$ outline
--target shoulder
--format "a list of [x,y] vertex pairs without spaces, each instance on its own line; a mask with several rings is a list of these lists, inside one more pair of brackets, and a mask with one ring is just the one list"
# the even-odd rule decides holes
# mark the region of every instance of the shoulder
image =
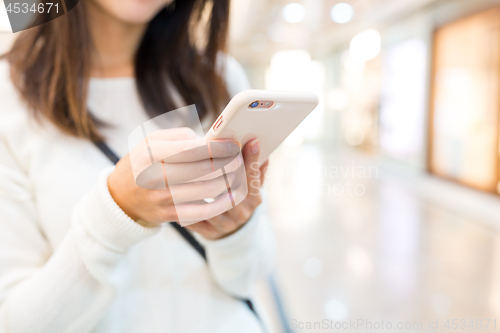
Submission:
[[221,53],[218,60],[219,61],[223,71],[230,96],[232,97],[242,91],[246,90],[251,89],[251,87],[244,69],[241,65],[235,58],[230,55]]
[[10,66],[7,60],[3,59],[0,59],[0,101],[4,101],[6,98],[9,99],[9,95],[8,94],[12,92],[14,89],[11,79],[10,74]]
[[10,65],[6,60],[2,59],[0,61],[0,137],[5,137],[13,134],[14,133],[19,133],[23,129],[30,125],[31,114],[26,104],[12,82],[10,74]]
[[11,79],[10,72],[10,66],[7,60],[3,59],[0,59],[0,117],[3,117],[7,110],[12,110],[12,107],[16,106],[16,109],[25,108],[23,104],[20,96],[17,90],[14,86]]

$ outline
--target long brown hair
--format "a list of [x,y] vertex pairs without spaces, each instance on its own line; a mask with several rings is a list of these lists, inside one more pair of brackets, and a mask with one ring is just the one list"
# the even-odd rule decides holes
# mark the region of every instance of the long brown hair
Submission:
[[[200,118],[219,110],[229,98],[226,86],[221,74],[221,67],[217,60],[219,53],[225,51],[229,11],[229,0],[175,0],[155,16],[148,26],[135,56],[135,68],[136,86],[145,109],[151,117],[161,114],[179,107],[174,102],[168,85],[177,90],[187,105],[196,104]],[[65,15],[46,23],[20,33],[12,48],[5,56],[10,64],[12,81],[36,117],[42,116],[48,119],[65,133],[95,141],[100,140],[99,127],[103,125],[98,119],[89,114],[86,103],[88,84],[90,73],[90,57],[92,45],[84,1],[81,2]],[[204,29],[204,43],[201,47],[195,32],[200,30]],[[50,21],[46,16],[43,21]]]

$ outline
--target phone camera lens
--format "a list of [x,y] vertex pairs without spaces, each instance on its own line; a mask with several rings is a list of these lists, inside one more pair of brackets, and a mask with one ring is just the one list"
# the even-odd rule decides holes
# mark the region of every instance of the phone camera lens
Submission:
[[260,104],[258,103],[260,102],[256,101],[250,104],[251,109],[252,108],[254,108],[258,106]]

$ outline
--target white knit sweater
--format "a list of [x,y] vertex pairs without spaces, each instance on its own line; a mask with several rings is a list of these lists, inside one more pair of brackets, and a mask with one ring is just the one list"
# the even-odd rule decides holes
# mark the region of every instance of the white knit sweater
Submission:
[[[198,332],[262,332],[259,323],[243,303],[231,297],[228,293],[242,297],[251,297],[252,283],[269,268],[269,250],[272,246],[267,227],[254,218],[235,234],[218,241],[199,240],[206,246],[209,266],[169,224],[149,229],[141,226],[129,218],[112,199],[107,187],[107,178],[114,168],[105,156],[89,142],[64,135],[49,124],[38,125],[28,112],[10,81],[7,64],[0,61],[0,332],[52,333],[63,332],[177,332],[181,333]],[[103,130],[110,147],[120,156],[127,154],[127,142],[130,131],[148,119],[141,106],[132,78],[91,79],[88,106],[98,117],[114,126]],[[247,88],[248,84],[240,66],[230,59],[227,66],[228,84],[232,94]]]

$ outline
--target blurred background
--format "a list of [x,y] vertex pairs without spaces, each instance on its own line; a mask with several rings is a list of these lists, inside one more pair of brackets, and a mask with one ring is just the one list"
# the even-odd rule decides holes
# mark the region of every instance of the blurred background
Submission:
[[[267,218],[277,237],[277,261],[271,281],[260,286],[258,294],[260,311],[271,332],[319,332],[340,330],[317,326],[325,320],[340,323],[359,320],[390,323],[393,331],[416,332],[441,332],[457,331],[494,331],[500,328],[500,42],[500,0],[232,0],[230,53],[243,65],[254,89],[312,91],[320,96],[321,104],[272,156],[265,187]],[[7,49],[15,35],[0,34],[0,53]],[[392,331],[367,326],[341,329],[346,332]]]
[[[326,319],[341,323],[360,319],[373,322],[392,322],[392,330],[364,327],[341,329],[346,332],[404,331],[419,332],[453,331],[453,319],[457,319],[458,331],[493,331],[500,328],[500,165],[499,161],[500,87],[500,0],[237,0],[232,3],[230,52],[244,66],[254,88],[263,89],[313,91],[320,96],[321,104],[272,157],[266,187],[268,218],[275,230],[278,256],[273,284],[261,298],[273,291],[279,293],[279,303],[269,296],[264,304],[270,308],[265,314],[275,332],[309,332],[340,331],[313,325]],[[428,327],[438,319],[439,327]],[[396,329],[397,323],[402,323],[405,329]]]

